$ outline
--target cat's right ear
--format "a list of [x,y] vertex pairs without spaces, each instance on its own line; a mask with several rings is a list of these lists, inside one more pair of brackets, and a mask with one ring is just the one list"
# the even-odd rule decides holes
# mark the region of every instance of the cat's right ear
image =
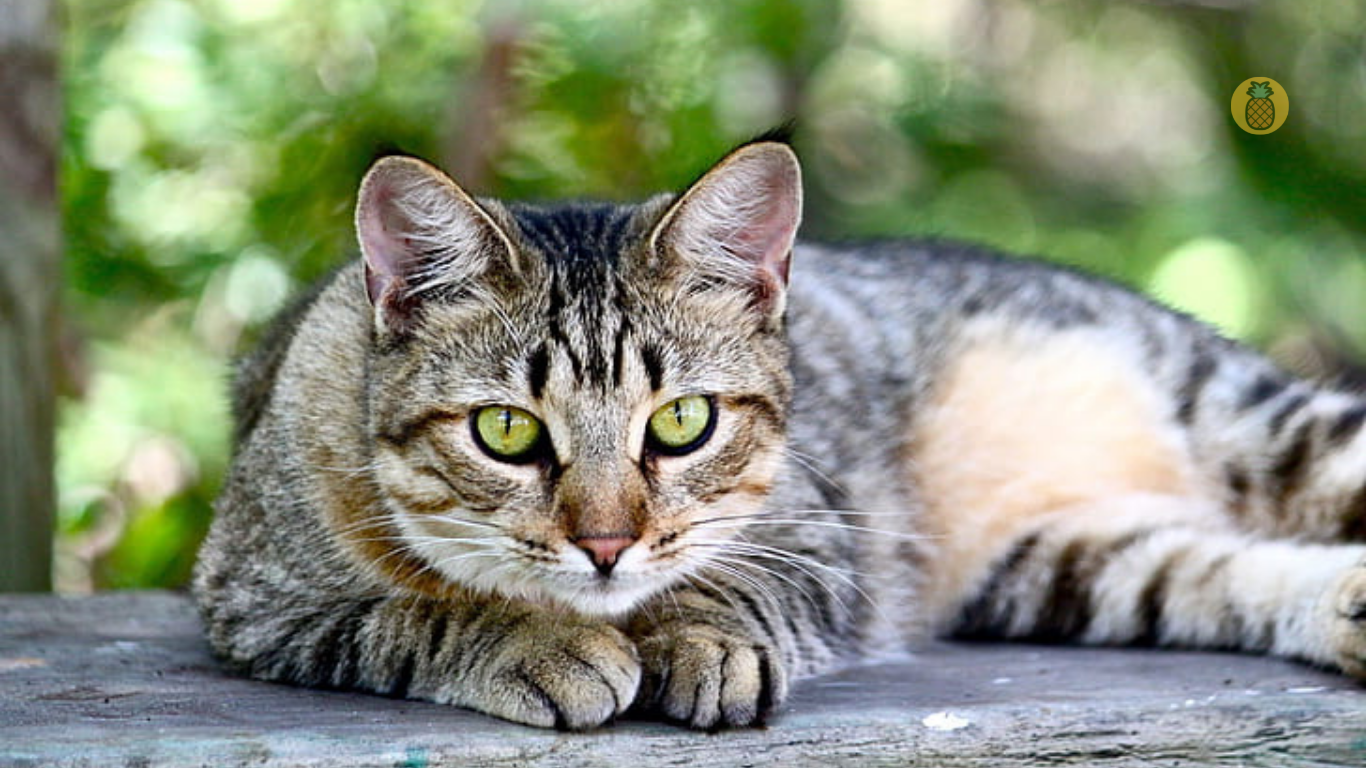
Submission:
[[403,155],[380,158],[366,173],[360,187],[355,217],[358,239],[364,257],[366,289],[380,330],[401,332],[410,328],[424,293],[479,277],[499,261],[516,269],[513,246],[489,213],[444,173],[421,160]]

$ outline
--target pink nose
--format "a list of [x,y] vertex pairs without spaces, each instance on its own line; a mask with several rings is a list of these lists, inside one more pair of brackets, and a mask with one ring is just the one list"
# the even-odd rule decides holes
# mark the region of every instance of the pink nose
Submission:
[[574,543],[588,554],[595,567],[601,575],[608,576],[616,564],[620,553],[636,542],[635,538],[624,536],[606,535],[608,536],[585,536],[575,539]]

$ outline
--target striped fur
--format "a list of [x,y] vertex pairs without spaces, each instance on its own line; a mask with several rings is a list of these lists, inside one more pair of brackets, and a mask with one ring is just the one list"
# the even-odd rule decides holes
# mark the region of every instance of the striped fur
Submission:
[[[195,590],[213,647],[232,666],[256,677],[444,702],[539,726],[590,729],[633,709],[705,729],[759,723],[781,703],[793,680],[906,645],[926,633],[1089,643],[1200,646],[1273,653],[1366,675],[1366,399],[1299,381],[1193,321],[1100,280],[947,243],[890,242],[835,248],[791,243],[802,206],[797,163],[786,146],[762,141],[737,150],[683,194],[630,205],[521,206],[474,200],[438,171],[412,158],[381,160],[362,186],[357,222],[364,258],[338,271],[288,310],[238,375],[236,456],[196,573]],[[482,406],[512,406],[540,419],[545,436],[526,460],[503,461],[479,446],[470,420]],[[645,436],[653,412],[682,395],[704,395],[718,416],[694,451],[663,452]]]

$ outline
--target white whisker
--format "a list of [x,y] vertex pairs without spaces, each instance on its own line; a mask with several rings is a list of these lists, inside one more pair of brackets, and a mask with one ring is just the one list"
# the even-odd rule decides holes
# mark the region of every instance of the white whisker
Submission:
[[826,564],[807,556],[779,548],[747,541],[733,540],[732,541],[699,543],[691,545],[703,548],[716,548],[729,553],[785,563],[799,570],[825,589],[844,611],[849,609],[835,588],[818,574],[826,572],[864,599],[883,620],[887,618],[875,600],[857,582],[855,578],[874,578],[867,574]]
[[[805,555],[780,547],[740,539],[715,543],[721,547],[736,550],[742,550],[750,554],[761,554],[789,561],[795,564],[804,564],[839,576],[846,579],[853,577],[871,578],[870,574],[827,564],[809,556]],[[706,546],[711,543],[693,545],[696,546]]]
[[743,614],[744,612],[735,600],[724,587],[701,573],[694,573],[685,577],[690,581],[699,583],[722,597],[728,603],[732,610],[739,614]]
[[708,527],[720,529],[742,529],[751,527],[764,526],[821,527],[875,535],[904,541],[923,541],[934,537],[916,534],[907,534],[864,526],[821,520],[805,520],[797,518],[761,518],[749,520],[740,520],[727,525],[731,521],[719,520],[704,524]]
[[786,444],[783,448],[784,455],[788,457],[814,475],[823,482],[842,493],[848,493],[843,485],[828,474],[818,464],[816,457],[799,451]]
[[[741,568],[753,569],[761,574],[780,579],[794,589],[809,605],[819,611],[819,607],[811,593],[799,582],[787,575],[776,570],[743,558],[732,558],[719,555],[714,555],[708,558],[708,565],[722,573],[730,575],[759,592],[777,613],[783,613],[783,605],[776,592],[756,576],[744,573]],[[838,594],[831,593],[831,597],[840,605],[841,609],[847,610]]]
[[[832,586],[806,563],[790,553],[785,553],[781,550],[761,551],[733,546],[739,542],[728,542],[723,544],[709,545],[697,545],[703,548],[714,548],[723,554],[708,553],[706,556],[709,563],[729,555],[735,556],[727,558],[732,563],[743,563],[762,572],[781,578],[791,584],[797,585],[790,577],[760,563],[754,562],[753,558],[759,558],[783,563],[793,567],[819,585],[844,608],[843,599]],[[803,588],[799,587],[807,600],[813,599]],[[847,576],[839,575],[847,581]]]

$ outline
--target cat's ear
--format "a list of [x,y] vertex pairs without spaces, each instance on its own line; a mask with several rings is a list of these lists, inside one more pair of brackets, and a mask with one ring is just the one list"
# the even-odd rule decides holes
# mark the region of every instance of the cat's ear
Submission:
[[678,198],[663,216],[652,235],[651,246],[656,259],[682,259],[685,274],[714,284],[717,280],[751,291],[756,306],[774,315],[782,312],[792,250],[801,216],[802,196],[800,167],[794,152],[785,143],[762,141],[740,147],[728,155]]
[[516,271],[513,245],[488,212],[444,173],[419,159],[403,156],[382,157],[371,167],[361,183],[355,217],[358,239],[364,257],[366,287],[380,330],[402,330],[409,326],[424,294],[438,288],[455,285],[482,275],[499,262]]

